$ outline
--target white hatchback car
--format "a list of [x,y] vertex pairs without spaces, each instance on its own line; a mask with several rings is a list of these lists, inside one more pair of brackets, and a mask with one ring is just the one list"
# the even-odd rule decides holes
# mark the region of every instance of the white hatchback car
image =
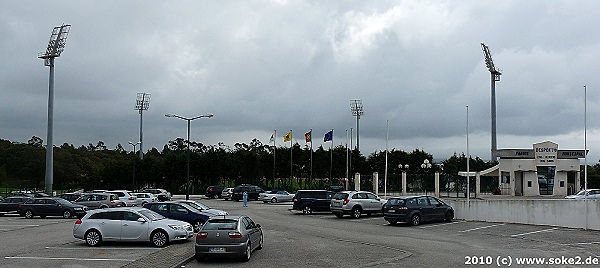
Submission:
[[576,194],[575,195],[571,195],[564,197],[567,199],[600,199],[600,189],[588,189],[586,190],[582,190]]
[[141,202],[137,198],[132,192],[125,190],[110,190],[112,191],[107,191],[107,193],[111,193],[117,195],[121,201],[125,202],[126,206],[141,206]]
[[194,237],[192,225],[186,222],[166,218],[159,214],[145,208],[131,207],[121,207],[98,210],[91,210],[82,218],[76,221],[72,231],[75,238],[82,239],[90,246],[97,246],[104,241],[146,241],[150,242],[157,247],[163,247],[174,241],[183,240],[187,240]]

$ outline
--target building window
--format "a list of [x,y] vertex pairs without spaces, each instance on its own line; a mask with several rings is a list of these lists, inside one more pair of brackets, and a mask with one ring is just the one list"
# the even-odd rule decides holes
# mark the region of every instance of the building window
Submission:
[[530,181],[527,181],[527,187],[532,187],[532,181],[528,180]]

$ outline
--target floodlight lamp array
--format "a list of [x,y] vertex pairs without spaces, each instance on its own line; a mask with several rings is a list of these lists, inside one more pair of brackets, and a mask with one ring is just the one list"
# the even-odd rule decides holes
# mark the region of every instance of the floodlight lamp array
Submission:
[[364,114],[364,112],[362,102],[361,100],[351,100],[350,103],[353,116],[359,116]]
[[64,24],[60,26],[54,27],[46,50],[47,51],[38,53],[38,58],[45,59],[45,66],[51,66],[51,59],[55,58],[60,56],[64,49],[66,42],[67,37],[70,30],[71,25],[66,25]]
[[151,94],[149,93],[137,93],[137,95],[136,104],[134,109],[140,111],[140,112],[143,110],[148,110],[149,106],[149,103]]

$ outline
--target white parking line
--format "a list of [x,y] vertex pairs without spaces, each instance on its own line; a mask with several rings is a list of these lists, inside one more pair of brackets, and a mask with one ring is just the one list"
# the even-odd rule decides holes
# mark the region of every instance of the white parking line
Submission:
[[547,229],[536,231],[524,233],[512,235],[510,236],[513,237],[524,236],[526,235],[538,233],[543,232],[550,232],[559,228],[550,228],[552,229]]
[[23,259],[44,260],[67,260],[88,261],[113,261],[132,262],[136,260],[134,259],[120,259],[100,258],[76,258],[56,257],[14,257],[8,256],[3,258],[8,259]]
[[463,233],[477,230],[489,228],[499,226],[506,225],[504,224],[494,224],[496,225],[491,225],[487,226],[479,227],[466,230],[461,231],[459,231]]
[[[142,250],[157,250],[156,248],[146,247],[148,248],[138,247],[140,248],[126,247],[95,247],[94,250]],[[67,247],[45,247],[45,249],[55,249],[74,250],[89,250],[92,248],[88,247],[75,247],[71,248]]]
[[459,223],[465,222],[463,221],[453,221],[453,222],[438,224],[424,226],[418,227],[422,229],[435,227],[447,225]]
[[571,243],[559,244],[564,246],[579,245],[589,245],[600,244],[600,242],[581,242],[577,243]]
[[0,227],[9,226],[28,227],[37,227],[41,225],[37,225],[29,224],[30,225],[22,224],[14,224],[10,225],[4,224],[0,224]]

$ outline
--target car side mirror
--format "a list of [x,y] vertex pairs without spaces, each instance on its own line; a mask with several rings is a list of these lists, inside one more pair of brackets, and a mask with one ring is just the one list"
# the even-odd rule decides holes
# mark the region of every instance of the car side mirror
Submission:
[[143,223],[148,222],[143,218],[141,217],[137,219],[137,222],[139,222]]
[[261,225],[259,224],[254,225],[257,227],[255,228],[261,228]]

